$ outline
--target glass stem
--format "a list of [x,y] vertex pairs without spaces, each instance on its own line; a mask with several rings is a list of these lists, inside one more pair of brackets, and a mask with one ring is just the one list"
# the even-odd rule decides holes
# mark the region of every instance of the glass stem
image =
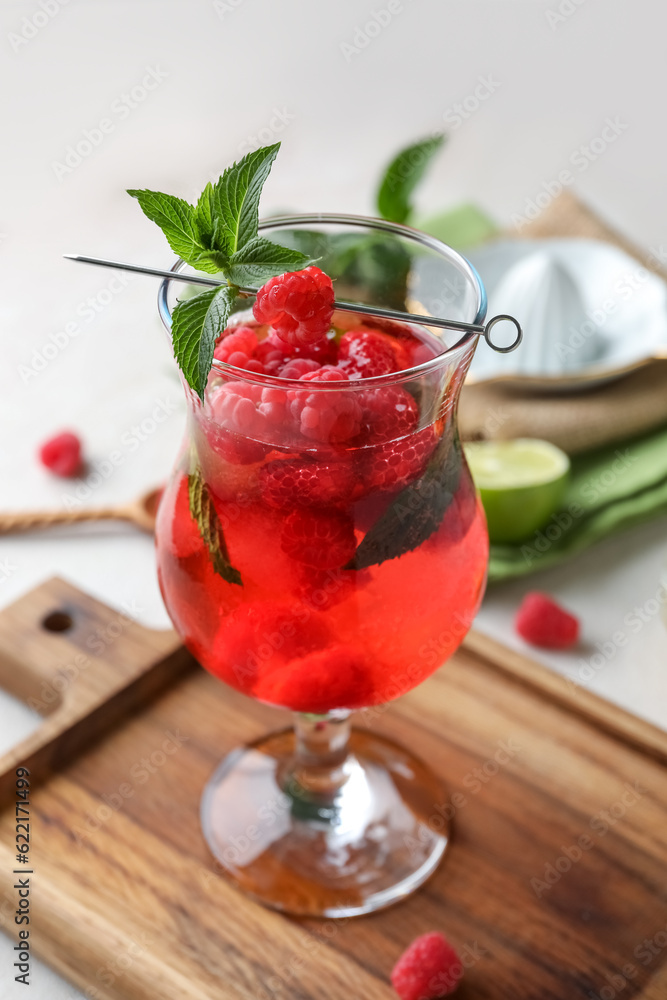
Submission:
[[301,809],[312,810],[310,819],[317,815],[320,819],[331,821],[335,819],[337,795],[348,779],[352,760],[349,749],[350,727],[350,712],[339,710],[323,715],[294,713],[295,741],[294,754],[281,783],[284,790]]

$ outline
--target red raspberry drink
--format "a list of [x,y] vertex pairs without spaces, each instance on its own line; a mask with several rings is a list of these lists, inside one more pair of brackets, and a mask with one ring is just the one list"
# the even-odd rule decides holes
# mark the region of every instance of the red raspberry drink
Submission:
[[[458,439],[456,421],[457,398],[477,341],[475,332],[454,330],[436,338],[426,326],[370,316],[363,303],[480,324],[485,310],[484,292],[474,271],[458,254],[427,236],[377,220],[322,216],[270,221],[259,233],[320,263],[269,279],[252,300],[241,301],[219,337],[202,399],[185,384],[189,415],[187,440],[160,507],[157,526],[158,573],[165,602],[175,627],[203,666],[229,686],[256,700],[295,711],[295,729],[270,735],[225,757],[209,780],[202,799],[202,827],[211,852],[237,885],[265,904],[294,914],[342,917],[382,908],[414,891],[438,865],[449,839],[446,820],[432,824],[433,804],[448,799],[439,777],[413,754],[375,730],[384,705],[423,682],[459,646],[479,606],[485,582],[488,546],[485,522]],[[173,290],[166,282],[159,298],[163,320],[170,331]],[[359,709],[366,726],[351,728],[350,711]],[[358,304],[358,312],[338,308],[346,301]]]

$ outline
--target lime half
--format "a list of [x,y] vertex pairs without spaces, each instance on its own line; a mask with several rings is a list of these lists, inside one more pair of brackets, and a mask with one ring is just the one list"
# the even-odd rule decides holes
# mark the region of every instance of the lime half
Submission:
[[546,524],[552,514],[558,510],[564,495],[570,468],[569,457],[560,449],[546,440],[523,438],[514,440],[473,442],[464,445],[465,453],[486,513],[490,540],[494,543],[509,543],[523,541]]

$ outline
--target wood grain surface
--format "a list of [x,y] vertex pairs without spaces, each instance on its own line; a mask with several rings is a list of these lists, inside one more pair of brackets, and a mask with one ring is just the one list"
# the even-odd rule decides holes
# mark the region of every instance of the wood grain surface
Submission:
[[[56,757],[58,738],[51,733],[50,775],[31,796],[32,942],[38,953],[93,1000],[223,1000],[390,998],[389,973],[398,955],[416,935],[435,928],[445,931],[469,966],[458,995],[464,1000],[603,1000],[613,997],[663,1000],[667,995],[667,792],[664,735],[486,638],[473,635],[446,666],[388,710],[359,716],[358,723],[398,739],[428,760],[450,789],[446,800],[432,805],[435,826],[458,790],[452,846],[436,875],[414,896],[381,914],[344,921],[294,921],[245,899],[221,874],[204,843],[197,816],[202,787],[220,758],[234,747],[285,723],[284,716],[229,690],[201,670],[161,671],[174,652],[174,634],[156,635],[131,624],[70,682],[62,698],[77,701],[79,684],[95,690],[97,672],[124,671],[125,678],[142,673],[138,661],[154,643],[152,696],[135,700],[132,714],[89,734],[67,765]],[[65,588],[77,628],[54,633],[43,628],[44,615],[60,609],[53,603],[61,583],[35,592],[33,616],[30,595],[0,615],[3,657],[12,647],[16,668],[33,681],[13,684],[19,695],[32,697],[53,665],[67,663],[119,614]],[[14,937],[15,815],[11,803],[0,818],[0,923]],[[22,758],[17,752],[0,764],[14,768]]]

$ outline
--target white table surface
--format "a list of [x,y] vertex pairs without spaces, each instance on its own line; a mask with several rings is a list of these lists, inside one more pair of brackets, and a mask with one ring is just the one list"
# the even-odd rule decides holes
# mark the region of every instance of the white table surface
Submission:
[[[667,201],[664,191],[664,43],[667,15],[659,0],[578,0],[563,17],[555,0],[393,0],[391,21],[362,47],[372,13],[390,7],[384,0],[340,0],[336,5],[300,0],[94,0],[42,0],[49,18],[37,0],[4,0],[0,14],[5,55],[0,68],[4,152],[0,228],[2,369],[0,375],[0,509],[60,506],[72,487],[49,476],[34,459],[37,445],[50,433],[69,426],[81,432],[93,464],[120,449],[123,462],[90,494],[90,504],[126,500],[165,479],[180,441],[183,421],[181,389],[155,314],[156,282],[138,277],[121,287],[112,274],[62,261],[62,252],[84,252],[157,264],[169,263],[162,237],[123,190],[128,187],[150,187],[190,197],[248,148],[253,136],[284,143],[263,201],[264,209],[374,211],[370,193],[381,166],[401,144],[449,125],[450,141],[419,195],[423,208],[438,208],[473,199],[506,225],[564,169],[572,169],[578,194],[646,248],[667,245]],[[610,653],[608,643],[627,615],[653,599],[667,555],[667,518],[599,545],[565,566],[489,591],[477,626],[517,648],[524,648],[512,631],[513,612],[526,589],[548,589],[582,617],[585,645],[577,653],[538,656],[566,678],[578,681],[659,725],[667,726],[667,631],[655,612]],[[112,526],[3,538],[0,543],[0,607],[51,575],[60,574],[116,607],[131,601],[147,626],[168,625],[157,589],[151,540],[124,527]],[[6,696],[0,703],[0,743],[7,748],[35,724],[28,711]],[[30,996],[36,1000],[62,1000],[81,996],[35,960]],[[624,125],[615,142],[583,168],[578,150],[600,135],[608,117]],[[0,996],[12,1000],[26,994],[13,980],[11,941],[0,935]],[[101,141],[67,172],[59,165],[87,131]],[[455,105],[470,107],[481,77],[493,92],[463,120]],[[38,370],[44,346],[71,324],[53,356]],[[150,425],[156,405],[169,414],[161,424]],[[609,652],[592,663],[598,642]],[[96,136],[102,118],[112,123]]]

